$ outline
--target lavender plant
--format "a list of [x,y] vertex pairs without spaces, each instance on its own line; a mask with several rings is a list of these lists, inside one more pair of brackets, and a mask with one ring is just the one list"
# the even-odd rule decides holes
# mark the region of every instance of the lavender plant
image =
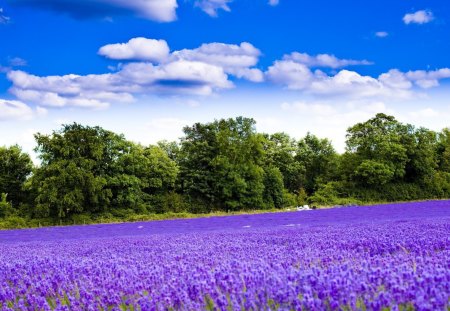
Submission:
[[0,232],[0,310],[450,310],[450,201],[430,201],[418,203],[397,204],[312,211],[152,222],[109,225],[79,226],[6,231]]

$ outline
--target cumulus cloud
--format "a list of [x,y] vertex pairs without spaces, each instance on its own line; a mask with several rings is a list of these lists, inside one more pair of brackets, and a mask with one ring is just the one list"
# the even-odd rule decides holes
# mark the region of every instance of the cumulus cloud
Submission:
[[67,0],[16,0],[11,4],[29,6],[41,9],[46,9],[54,11],[67,13],[76,18],[82,19],[96,17],[104,18],[113,16],[131,14],[146,19],[162,22],[169,22],[176,19],[177,0],[87,0],[79,0],[75,1]]
[[423,24],[428,23],[434,19],[433,13],[431,11],[425,10],[420,10],[413,13],[404,14],[403,21],[406,24],[416,23],[414,24]]
[[21,101],[13,100],[8,100],[0,99],[0,121],[13,120],[27,120],[32,118],[34,114],[32,109],[27,105]]
[[261,52],[251,44],[246,42],[244,42],[239,45],[216,43],[203,44],[199,48],[193,49],[184,49],[179,51],[175,51],[172,56],[177,59],[202,62],[221,67],[226,73],[255,82],[261,82],[263,79],[263,74],[259,69],[253,68],[258,62]]
[[401,98],[410,98],[414,93],[415,87],[423,89],[438,86],[441,79],[450,78],[450,69],[446,68],[440,69],[433,71],[414,71],[404,72],[394,69],[382,74],[378,77],[374,77],[362,75],[355,71],[343,69],[335,74],[331,75],[317,69],[313,70],[311,67],[333,67],[356,64],[356,62],[361,62],[366,63],[366,61],[340,60],[341,59],[327,58],[323,59],[299,53],[293,53],[283,57],[283,59],[274,62],[265,73],[268,80],[276,84],[282,85],[291,90],[298,90],[317,95],[337,95],[357,98],[378,97]]
[[19,70],[9,71],[7,77],[12,82],[11,93],[21,100],[42,105],[48,107],[84,107],[98,109],[106,108],[113,102],[129,103],[134,101],[136,97],[142,94],[164,94],[209,95],[217,91],[234,87],[233,82],[229,80],[230,76],[258,82],[263,80],[263,73],[258,69],[253,67],[258,63],[260,51],[249,43],[244,42],[239,45],[216,43],[204,44],[195,49],[185,49],[171,53],[167,44],[164,40],[156,40],[141,38],[134,38],[126,43],[106,45],[100,48],[99,55],[114,59],[135,61],[122,64],[113,72],[103,74],[79,75],[71,74],[60,76],[51,76],[41,77]]
[[410,71],[405,74],[406,77],[415,83],[415,84],[424,89],[439,86],[439,80],[443,79],[450,78],[450,68],[444,68],[436,70],[428,71],[422,70]]
[[296,62],[297,63],[302,64],[308,67],[315,67],[330,68],[335,69],[340,68],[357,65],[371,65],[374,63],[364,60],[340,59],[333,55],[329,54],[320,54],[313,56],[306,53],[293,52],[293,53],[284,56],[283,60]]
[[155,67],[152,63],[131,63],[123,66],[121,70],[116,73],[83,76],[75,75],[40,77],[32,75],[22,71],[10,71],[8,77],[14,85],[9,91],[20,99],[41,104],[45,106],[60,107],[68,106],[85,107],[99,109],[108,107],[110,102],[133,102],[134,94],[159,93],[193,94],[206,95],[211,93],[216,89],[231,88],[232,84],[221,68],[200,62],[178,61]]
[[228,7],[228,3],[232,2],[232,0],[197,0],[194,5],[198,7],[210,16],[212,17],[216,17],[218,16],[218,12],[219,10],[223,10],[227,12],[231,11],[229,5]]
[[156,40],[140,37],[131,39],[126,43],[107,44],[99,49],[98,54],[111,59],[120,60],[139,60],[155,62],[160,62],[164,60],[168,57],[170,51],[166,41],[164,40]]
[[379,31],[375,33],[375,36],[380,38],[384,38],[390,35],[389,34],[389,33],[385,31]]
[[278,5],[279,4],[279,0],[269,0],[269,5],[274,6]]

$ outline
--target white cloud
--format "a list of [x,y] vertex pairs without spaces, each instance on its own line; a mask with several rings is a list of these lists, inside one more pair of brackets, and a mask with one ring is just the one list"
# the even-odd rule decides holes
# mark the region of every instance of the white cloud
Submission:
[[198,7],[210,16],[212,17],[216,17],[218,16],[218,12],[219,10],[223,10],[227,12],[231,11],[228,5],[228,3],[232,2],[232,0],[197,0],[194,5]]
[[0,121],[13,120],[30,120],[33,116],[33,110],[29,106],[22,102],[14,100],[8,100],[0,99]]
[[274,6],[278,5],[279,4],[279,0],[269,0],[269,5]]
[[381,74],[379,77],[379,81],[383,83],[385,85],[392,88],[397,89],[409,89],[413,86],[412,85],[411,81],[406,77],[404,73],[396,69],[392,69],[386,73]]
[[432,71],[419,70],[406,72],[405,76],[416,84],[420,87],[425,89],[438,86],[439,84],[439,80],[443,79],[450,78],[450,68],[444,68]]
[[311,85],[312,80],[314,79],[314,75],[311,71],[306,65],[298,63],[291,61],[281,60],[283,61],[275,61],[273,65],[269,67],[266,73],[269,80],[277,84],[285,85],[287,88],[296,90],[309,88],[307,87]]
[[282,60],[275,61],[268,69],[265,73],[268,80],[276,84],[282,85],[289,89],[302,91],[306,93],[317,95],[336,95],[345,96],[351,98],[367,98],[371,97],[390,98],[410,98],[414,95],[418,95],[415,91],[414,85],[422,89],[438,86],[440,79],[450,78],[450,68],[444,68],[433,71],[412,71],[405,73],[398,70],[394,69],[382,74],[378,77],[364,76],[357,72],[344,69],[334,74],[330,75],[320,70],[312,70],[311,67],[329,67],[331,68],[359,63],[369,63],[365,61],[343,60],[328,56],[326,57],[311,56],[306,53],[294,53],[284,56]]
[[244,42],[239,45],[216,43],[202,44],[199,48],[193,49],[184,49],[179,51],[175,51],[172,55],[174,58],[192,61],[197,61],[221,67],[226,73],[255,82],[261,82],[263,79],[263,74],[258,68],[250,68],[257,64],[261,52],[251,44],[247,42]]
[[18,0],[13,4],[20,5],[24,5],[41,9],[46,9],[54,11],[67,13],[76,18],[82,19],[95,17],[106,18],[110,18],[117,15],[131,14],[142,18],[162,22],[168,22],[176,20],[177,0],[82,0],[72,1],[50,0]]
[[72,106],[99,109],[108,107],[111,102],[121,102],[128,103],[133,101],[136,94],[157,93],[167,93],[208,95],[216,90],[234,87],[221,67],[199,62],[179,60],[162,65],[156,66],[150,63],[132,63],[124,65],[121,70],[115,73],[82,76],[74,75],[39,77],[20,71],[12,71],[7,74],[13,85],[10,92],[22,100],[32,102],[51,107],[57,107]]
[[294,52],[288,55],[284,55],[283,60],[292,61],[297,63],[302,64],[310,68],[318,67],[327,68],[331,68],[335,69],[340,68],[357,65],[371,65],[374,63],[364,60],[340,59],[333,55],[329,54],[320,54],[313,56],[306,53]]
[[384,38],[390,35],[389,34],[389,33],[385,31],[379,31],[375,33],[375,36],[380,38]]
[[48,107],[63,107],[67,106],[100,109],[108,107],[111,102],[121,102],[126,103],[133,102],[136,96],[143,94],[176,94],[209,95],[219,90],[233,88],[234,84],[228,79],[230,75],[256,82],[263,81],[264,75],[260,70],[254,67],[257,63],[261,52],[251,44],[246,42],[237,45],[218,43],[204,44],[195,49],[185,49],[171,53],[169,48],[164,40],[156,40],[141,38],[134,38],[126,43],[107,45],[100,48],[99,54],[115,59],[135,59],[139,61],[117,65],[114,72],[102,74],[79,75],[71,74],[60,76],[53,76],[41,77],[17,70],[10,71],[7,76],[13,85],[10,89],[11,93],[21,100],[34,103]]
[[120,60],[136,60],[149,61],[157,63],[164,61],[168,56],[170,51],[166,41],[164,40],[157,40],[139,37],[130,39],[127,43],[108,44],[99,49],[98,54],[111,59]]
[[369,76],[363,76],[354,71],[342,70],[333,76],[330,76],[320,70],[312,71],[305,65],[288,60],[277,61],[267,70],[266,74],[269,80],[275,83],[286,86],[288,89],[304,91],[311,94],[330,95],[337,95],[355,97],[367,97],[384,95],[405,96],[405,92],[394,92],[378,80]]
[[434,18],[433,14],[431,11],[425,10],[420,10],[418,11],[413,13],[409,13],[404,16],[402,21],[406,24],[416,23],[417,24],[424,24],[429,22],[433,20]]

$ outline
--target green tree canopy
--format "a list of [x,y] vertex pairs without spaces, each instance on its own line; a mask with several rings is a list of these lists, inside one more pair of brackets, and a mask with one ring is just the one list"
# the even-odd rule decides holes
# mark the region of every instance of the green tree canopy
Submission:
[[83,126],[75,123],[70,125],[64,125],[62,129],[50,135],[36,134],[37,148],[42,164],[33,178],[33,185],[37,193],[36,201],[38,211],[42,214],[63,218],[75,213],[86,212],[103,212],[111,208],[129,208],[137,210],[145,209],[146,201],[150,196],[173,187],[177,173],[177,168],[175,164],[160,147],[153,146],[145,148],[128,141],[122,136],[98,127]]
[[16,145],[9,147],[0,147],[0,194],[3,193],[7,195],[6,197],[13,207],[17,207],[18,205],[26,200],[26,192],[23,188],[24,183],[31,174],[33,167],[32,162],[28,154],[22,152],[21,148]]
[[242,208],[257,208],[263,205],[263,192],[264,188],[263,179],[264,171],[261,166],[263,157],[263,137],[255,132],[255,120],[241,117],[234,119],[220,120],[205,124],[197,123],[190,127],[183,128],[185,135],[182,139],[181,157],[180,161],[181,177],[185,193],[192,199],[201,201],[209,208],[217,207],[227,210],[234,210]]

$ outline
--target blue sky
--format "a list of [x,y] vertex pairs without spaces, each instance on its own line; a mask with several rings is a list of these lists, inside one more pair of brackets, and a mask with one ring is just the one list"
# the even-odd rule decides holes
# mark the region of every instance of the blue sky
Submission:
[[269,132],[284,131],[299,139],[308,131],[331,139],[338,150],[343,152],[346,128],[379,112],[391,113],[402,121],[438,130],[449,125],[450,113],[450,11],[445,1],[429,0],[366,1],[220,0],[0,0],[0,145],[21,144],[27,152],[34,147],[32,132],[50,133],[62,123],[73,122],[100,126],[123,133],[130,139],[146,144],[165,138],[172,139],[179,137],[183,126],[198,121],[206,122],[218,118],[242,115],[255,118],[261,131]]

